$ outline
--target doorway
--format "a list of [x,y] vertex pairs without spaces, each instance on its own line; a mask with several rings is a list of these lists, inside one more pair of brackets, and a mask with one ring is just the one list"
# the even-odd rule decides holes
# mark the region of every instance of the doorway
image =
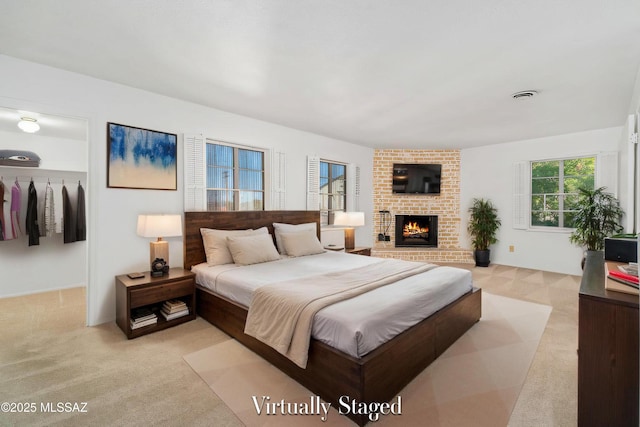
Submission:
[[[84,288],[84,309],[88,308],[88,240],[90,236],[70,242],[65,239],[64,230],[60,223],[63,211],[63,186],[73,209],[69,210],[78,220],[79,206],[83,205],[85,224],[89,215],[89,205],[86,198],[82,204],[81,192],[88,198],[88,119],[78,118],[8,107],[0,107],[0,153],[16,161],[7,161],[0,163],[0,178],[4,184],[3,205],[3,225],[14,226],[6,220],[13,214],[11,204],[17,206],[16,221],[18,227],[15,233],[3,233],[0,242],[0,269],[3,279],[3,285],[0,289],[0,298],[34,294],[65,289]],[[29,238],[26,228],[26,220],[29,188],[33,184],[37,199],[37,221],[40,233],[37,244]],[[44,199],[49,187],[52,196],[48,211],[54,210],[45,227],[44,212]],[[17,124],[26,121],[38,128],[35,132],[25,132]],[[19,195],[19,204],[13,201],[16,188]],[[29,158],[29,163],[20,164],[21,158]]]

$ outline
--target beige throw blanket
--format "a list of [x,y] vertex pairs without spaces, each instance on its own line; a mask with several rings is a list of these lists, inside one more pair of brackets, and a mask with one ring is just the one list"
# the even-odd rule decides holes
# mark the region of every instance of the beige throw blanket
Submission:
[[437,267],[437,265],[391,259],[386,259],[374,264],[345,271],[333,272],[264,286],[255,290],[249,310],[244,332],[256,338],[272,347],[302,368],[306,368],[313,318],[316,312],[329,305],[347,299],[410,276],[424,272]]

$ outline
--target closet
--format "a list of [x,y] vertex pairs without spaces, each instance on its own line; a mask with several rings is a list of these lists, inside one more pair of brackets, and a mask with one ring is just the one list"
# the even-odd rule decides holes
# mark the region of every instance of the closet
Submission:
[[[10,202],[12,189],[19,186],[20,196],[19,216],[17,220],[18,236],[9,240],[0,240],[0,275],[1,279],[0,298],[43,292],[58,289],[86,286],[88,266],[87,255],[88,250],[86,230],[83,237],[81,223],[80,234],[84,239],[78,239],[77,216],[79,212],[86,222],[88,216],[87,153],[87,120],[34,113],[42,127],[37,133],[29,134],[21,131],[16,124],[24,112],[0,106],[0,150],[26,150],[37,154],[41,159],[38,167],[0,166],[0,176],[5,188],[3,206],[5,222],[7,217],[6,211],[11,209]],[[29,205],[29,188],[32,183],[37,197],[36,211],[38,227],[44,227],[43,212],[47,186],[51,188],[55,218],[61,221],[64,208],[63,185],[68,197],[67,210],[75,220],[67,230],[74,229],[74,236],[65,237],[65,233],[50,222],[51,230],[40,230],[39,236],[29,235],[27,228],[27,214],[34,212]],[[78,193],[84,192],[84,202],[78,205]]]
[[86,173],[74,171],[37,170],[24,170],[18,167],[0,167],[0,196],[3,196],[3,205],[0,211],[0,242],[20,239],[26,235],[28,240],[28,246],[36,246],[40,244],[40,238],[54,237],[58,234],[62,235],[65,244],[86,240]]

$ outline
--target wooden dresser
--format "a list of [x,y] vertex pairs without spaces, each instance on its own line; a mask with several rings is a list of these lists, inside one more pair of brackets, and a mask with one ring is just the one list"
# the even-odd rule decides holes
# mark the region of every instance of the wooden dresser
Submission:
[[582,427],[589,426],[639,426],[639,421],[639,343],[639,325],[638,296],[605,289],[605,279],[604,259],[600,258],[587,258],[582,278],[579,295],[578,372],[578,425]]

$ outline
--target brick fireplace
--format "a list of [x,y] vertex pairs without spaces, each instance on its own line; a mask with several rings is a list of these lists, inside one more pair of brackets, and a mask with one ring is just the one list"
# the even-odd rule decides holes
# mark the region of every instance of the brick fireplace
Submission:
[[[460,248],[460,150],[451,150],[375,149],[373,170],[374,188],[373,198],[374,202],[374,244],[371,255],[382,257],[431,262],[474,263],[471,250]],[[394,163],[411,163],[442,164],[440,194],[396,194],[392,192]],[[437,216],[437,239],[435,243],[395,246],[398,239],[395,216],[417,216],[419,215]],[[378,236],[381,232],[387,236],[381,240]]]

